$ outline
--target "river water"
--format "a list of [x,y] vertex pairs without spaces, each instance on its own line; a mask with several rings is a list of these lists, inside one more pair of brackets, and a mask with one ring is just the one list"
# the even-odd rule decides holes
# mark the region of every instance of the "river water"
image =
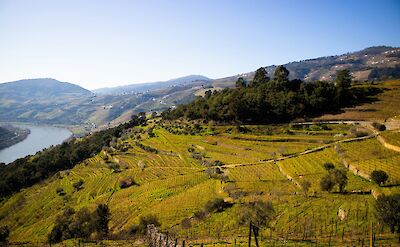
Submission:
[[55,127],[45,126],[26,125],[18,124],[14,124],[12,125],[21,128],[30,129],[30,133],[25,140],[2,150],[0,150],[0,162],[9,163],[19,158],[25,157],[27,155],[35,154],[36,152],[48,147],[62,143],[65,140],[69,138],[72,134],[68,129]]

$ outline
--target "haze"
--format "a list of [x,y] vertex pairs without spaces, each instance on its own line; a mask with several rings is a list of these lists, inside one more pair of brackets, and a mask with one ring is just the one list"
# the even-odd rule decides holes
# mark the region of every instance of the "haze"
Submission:
[[89,89],[122,85],[132,83],[165,80],[191,74],[200,74],[213,78],[217,78],[254,70],[262,65],[281,64],[291,61],[357,50],[374,45],[400,46],[400,1],[344,1],[340,4],[336,1],[135,1],[0,1],[0,82],[29,78],[49,77],[78,84]]

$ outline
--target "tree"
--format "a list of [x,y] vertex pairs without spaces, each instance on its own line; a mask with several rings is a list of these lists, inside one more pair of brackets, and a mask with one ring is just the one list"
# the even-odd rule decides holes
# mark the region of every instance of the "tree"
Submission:
[[348,181],[347,175],[345,170],[339,169],[334,169],[332,172],[333,179],[334,183],[338,185],[339,189],[339,192],[344,192],[344,189],[347,184],[347,179]]
[[349,70],[345,69],[343,70],[341,70],[337,71],[336,75],[335,84],[337,88],[345,89],[346,90],[350,88],[351,86],[352,78],[350,74]]
[[107,236],[109,231],[109,227],[108,226],[110,219],[111,214],[109,209],[108,205],[104,204],[99,204],[96,209],[96,217],[95,224],[97,232],[102,236]]
[[70,232],[72,237],[77,238],[89,239],[91,233],[94,231],[94,227],[93,216],[87,208],[82,208],[75,214],[71,222],[68,226]]
[[0,243],[4,243],[7,242],[9,235],[10,232],[8,226],[6,225],[2,226],[0,228]]
[[269,82],[270,78],[269,79],[268,74],[264,67],[260,67],[260,68],[256,70],[253,80],[250,82],[249,86],[252,87],[258,87],[258,86],[263,84]]
[[289,80],[288,75],[289,77],[289,71],[283,65],[279,65],[276,69],[274,75],[274,80],[278,82],[288,82]]
[[302,180],[300,183],[300,185],[302,189],[304,196],[307,196],[308,191],[311,186],[311,183],[307,180]]
[[255,201],[253,202],[247,203],[238,208],[238,217],[239,224],[244,225],[248,225],[251,221],[255,226],[260,227],[268,227],[275,215],[275,211],[271,201],[267,201],[269,202],[261,201]]
[[389,177],[387,173],[381,170],[374,170],[371,174],[370,176],[372,181],[373,181],[379,185],[383,184],[384,183],[388,180]]
[[328,171],[329,171],[335,168],[334,164],[330,162],[326,162],[325,164],[324,162],[324,168]]
[[397,226],[397,232],[399,237],[398,241],[400,242],[400,194],[393,194],[395,195],[384,196],[386,195],[380,196],[379,196],[376,202],[375,206],[378,219],[383,223],[388,225],[390,228],[392,233],[394,233]]
[[336,102],[338,106],[342,106],[348,104],[352,98],[351,95],[350,90],[349,90],[351,86],[352,78],[350,74],[349,70],[345,69],[346,70],[341,70],[337,71],[336,76],[335,82],[336,90]]
[[329,174],[325,176],[321,179],[320,184],[320,186],[323,191],[327,191],[330,192],[333,188],[335,186],[335,182],[333,180],[332,176]]
[[134,235],[136,234],[145,235],[147,230],[147,226],[149,225],[153,225],[157,227],[161,226],[161,225],[156,215],[148,215],[146,216],[140,216],[139,220],[139,224],[137,225],[132,226],[130,233]]
[[236,87],[239,88],[243,88],[247,86],[247,84],[243,77],[239,77],[236,82]]

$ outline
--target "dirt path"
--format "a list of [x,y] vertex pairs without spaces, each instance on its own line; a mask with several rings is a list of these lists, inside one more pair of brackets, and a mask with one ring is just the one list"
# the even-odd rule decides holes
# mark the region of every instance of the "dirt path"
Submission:
[[395,145],[393,145],[387,142],[385,138],[383,136],[379,135],[378,134],[377,139],[381,144],[382,145],[386,148],[397,152],[400,152],[400,147]]

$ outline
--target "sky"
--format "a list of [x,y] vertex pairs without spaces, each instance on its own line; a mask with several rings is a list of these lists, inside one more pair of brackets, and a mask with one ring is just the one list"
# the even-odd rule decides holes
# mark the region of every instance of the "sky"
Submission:
[[131,0],[0,0],[0,82],[34,78],[52,78],[77,84],[89,89],[155,81],[161,81],[192,74],[200,74],[214,79],[255,70],[261,66],[275,65],[304,59],[330,55],[338,55],[376,45],[400,46],[400,0],[337,0],[333,1],[309,0],[279,0],[274,1],[262,0],[197,0],[143,0],[139,1]]

